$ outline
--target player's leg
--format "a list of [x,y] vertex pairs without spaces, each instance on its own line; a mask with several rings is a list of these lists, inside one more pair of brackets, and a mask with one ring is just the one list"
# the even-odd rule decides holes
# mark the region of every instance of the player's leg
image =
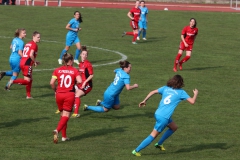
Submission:
[[120,104],[119,95],[115,97],[114,100],[114,104],[113,109],[117,110],[120,109]]
[[73,44],[74,40],[73,38],[67,35],[66,38],[66,45],[64,49],[62,51],[58,60],[59,64],[62,64],[62,58],[65,53],[69,50],[71,45]]
[[80,118],[79,110],[81,103],[81,99],[79,98],[85,95],[85,94],[83,90],[79,89],[77,89],[75,93],[75,97],[74,108],[74,114],[73,112],[72,117],[78,118],[79,116]]
[[192,50],[191,46],[189,46],[186,51],[186,55],[179,63],[179,67],[181,71],[182,69],[182,64],[186,62],[190,59],[192,51]]
[[146,39],[147,29],[147,22],[144,22],[143,25],[143,40],[148,40]]
[[137,40],[140,40],[140,36],[142,32],[143,28],[143,24],[140,20],[138,24],[139,28],[138,33]]
[[182,54],[185,49],[185,46],[183,42],[180,42],[178,53],[176,57],[175,56],[174,65],[173,71],[176,72],[177,72],[177,66],[179,63],[180,57],[181,59]]
[[79,64],[79,59],[78,61],[81,51],[81,46],[80,39],[77,37],[74,42],[75,43],[77,48],[76,48],[74,60],[74,63]]

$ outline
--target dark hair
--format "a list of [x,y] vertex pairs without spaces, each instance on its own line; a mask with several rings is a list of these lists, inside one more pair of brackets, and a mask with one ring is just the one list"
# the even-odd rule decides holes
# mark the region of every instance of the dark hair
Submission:
[[195,18],[191,18],[190,21],[193,20],[195,21],[195,25],[193,27],[195,28],[197,26],[197,22]]
[[86,51],[88,55],[88,53],[87,46],[82,46],[81,49],[82,47],[82,51]]
[[18,28],[15,32],[14,36],[16,37],[20,37],[19,36],[22,31],[25,31],[25,29],[23,28],[19,29]]
[[32,36],[36,36],[37,34],[41,34],[37,31],[34,31]]
[[67,64],[71,59],[73,62],[73,55],[69,53],[66,53],[64,54],[62,60],[63,58],[64,65],[68,65]]
[[168,80],[167,85],[167,86],[172,88],[175,89],[179,89],[183,87],[184,87],[184,82],[182,77],[180,76],[182,75],[175,75],[175,76]]
[[75,15],[77,13],[79,13],[80,16],[78,20],[81,24],[83,22],[82,19],[81,13],[79,11],[75,11],[74,14]]
[[130,62],[129,62],[125,60],[126,61],[121,61],[119,62],[120,66],[122,69],[130,67],[129,66]]

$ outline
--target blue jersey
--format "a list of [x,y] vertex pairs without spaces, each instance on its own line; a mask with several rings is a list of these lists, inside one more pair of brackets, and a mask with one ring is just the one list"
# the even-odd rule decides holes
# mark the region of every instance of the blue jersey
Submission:
[[[70,28],[74,29],[78,29],[80,26],[80,22],[74,18],[72,18],[69,22],[68,24],[70,24]],[[76,37],[78,32],[78,31],[69,30],[67,34],[67,36],[74,37]]]
[[174,111],[177,106],[182,100],[185,100],[191,97],[182,89],[174,89],[170,87],[166,86],[164,86],[160,88],[159,87],[158,91],[162,96],[162,98],[159,104],[159,106],[155,113],[155,114],[165,118],[167,119],[171,118],[172,115]]
[[116,69],[113,71],[116,73],[115,76],[114,80],[110,85],[105,92],[106,93],[110,96],[114,97],[120,94],[122,90],[126,84],[130,84],[130,78],[129,74],[125,72],[125,71],[120,68]]
[[23,40],[17,37],[16,37],[12,40],[11,47],[12,45],[10,58],[13,59],[14,58],[15,59],[19,59],[20,61],[21,57],[18,53],[19,50],[22,50],[23,52],[24,44]]
[[141,7],[140,5],[139,9],[141,10],[141,17],[139,18],[142,18],[138,21],[145,22],[146,22],[147,18],[146,17],[148,13],[148,11],[147,7]]

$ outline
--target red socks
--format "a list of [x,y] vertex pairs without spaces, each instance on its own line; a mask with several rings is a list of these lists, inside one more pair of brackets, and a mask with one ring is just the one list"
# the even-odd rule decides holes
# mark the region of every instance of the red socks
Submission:
[[61,132],[62,132],[62,137],[67,138],[66,131],[67,127],[67,123],[63,128]]
[[126,32],[126,35],[129,35],[134,36],[133,32]]
[[187,62],[190,58],[190,56],[185,56],[179,63],[181,64]]
[[174,64],[174,68],[176,68],[182,55],[183,54],[178,53],[175,59]]
[[75,107],[74,114],[78,114],[80,105],[81,103],[81,99],[79,97],[75,97],[75,106],[74,104]]
[[63,129],[64,129],[65,125],[66,126],[69,119],[69,117],[63,116],[62,116],[59,122],[56,130],[59,132]]
[[135,42],[138,35],[139,34],[133,34],[134,37],[133,38],[132,42]]
[[27,84],[26,89],[27,97],[31,97],[31,90],[32,84],[32,80],[29,80],[31,81]]
[[28,85],[29,81],[22,79],[17,79],[13,81],[14,84],[27,85]]

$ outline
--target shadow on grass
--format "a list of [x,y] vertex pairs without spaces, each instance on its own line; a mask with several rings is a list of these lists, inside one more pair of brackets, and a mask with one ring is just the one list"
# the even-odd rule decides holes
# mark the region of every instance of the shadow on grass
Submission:
[[88,138],[93,137],[106,135],[112,133],[123,133],[125,131],[124,127],[120,127],[116,128],[113,128],[109,129],[111,128],[106,128],[95,130],[92,131],[81,135],[70,138],[73,140],[80,140],[84,138]]
[[199,67],[187,69],[184,69],[184,66],[183,69],[184,70],[206,70],[218,68],[222,68],[224,66],[215,66],[213,67]]
[[163,41],[167,38],[165,37],[151,37],[147,38],[147,40],[142,40],[142,37],[140,41],[137,41],[137,43],[147,43],[159,41]]
[[41,121],[39,120],[50,119],[48,117],[44,117],[42,118],[28,119],[17,119],[11,122],[6,122],[0,123],[0,128],[12,127],[17,126],[21,124],[29,123],[36,122]]
[[212,149],[220,149],[225,150],[230,148],[230,146],[227,146],[227,143],[211,143],[209,144],[203,144],[197,145],[193,147],[189,148],[185,148],[177,150],[175,153],[188,152],[198,151]]

